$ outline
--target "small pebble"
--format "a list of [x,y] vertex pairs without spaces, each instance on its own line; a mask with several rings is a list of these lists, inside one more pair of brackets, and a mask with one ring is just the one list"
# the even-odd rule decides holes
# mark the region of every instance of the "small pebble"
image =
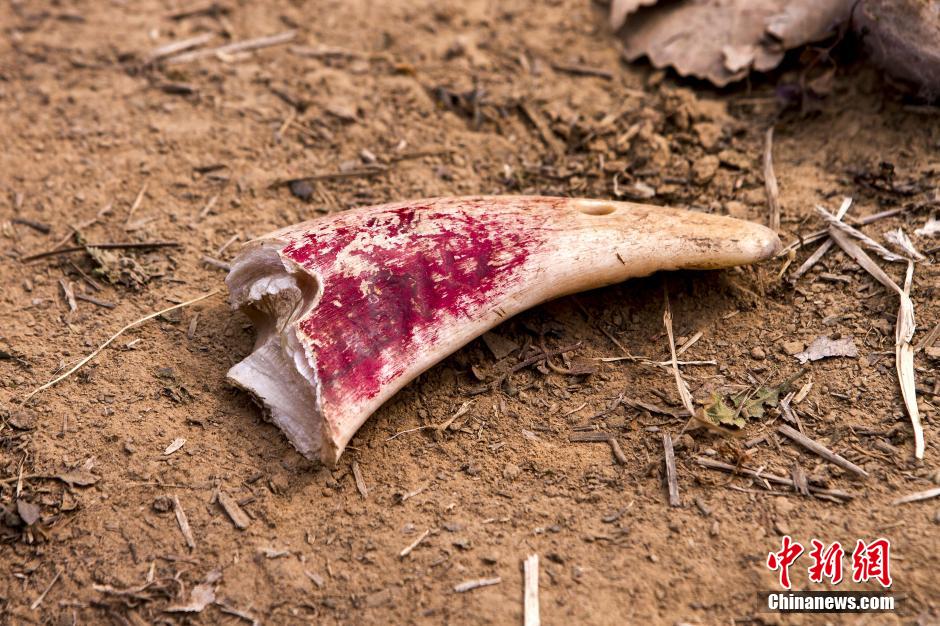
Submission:
[[160,496],[154,500],[152,506],[154,510],[158,512],[163,513],[170,511],[173,507],[172,503],[169,497],[165,496]]
[[517,478],[521,473],[521,469],[516,465],[512,463],[508,463],[505,467],[503,471],[503,476],[509,480],[513,480]]
[[289,187],[291,194],[305,202],[308,202],[312,199],[314,191],[312,186],[307,180],[297,180],[290,182]]

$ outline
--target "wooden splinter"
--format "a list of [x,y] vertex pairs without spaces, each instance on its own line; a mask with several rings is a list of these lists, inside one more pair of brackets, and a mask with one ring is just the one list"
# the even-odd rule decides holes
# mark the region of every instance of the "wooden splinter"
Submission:
[[414,378],[479,335],[520,312],[550,299],[665,270],[719,268],[757,262],[771,257],[780,248],[776,234],[763,226],[726,217],[635,203],[547,197],[501,196],[427,199],[349,210],[285,228],[251,242],[236,259],[226,280],[234,307],[245,311],[258,330],[254,351],[227,373],[230,381],[256,395],[296,448],[306,457],[334,465],[355,432],[380,405]]

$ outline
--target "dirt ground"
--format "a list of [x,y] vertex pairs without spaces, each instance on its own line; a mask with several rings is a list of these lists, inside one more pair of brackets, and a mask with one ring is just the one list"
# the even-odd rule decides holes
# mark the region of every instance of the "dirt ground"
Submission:
[[[523,558],[541,555],[541,613],[546,624],[939,624],[940,500],[893,506],[892,499],[940,483],[939,376],[923,350],[915,358],[927,446],[924,462],[914,461],[913,434],[899,394],[893,351],[897,299],[837,250],[792,285],[787,279],[816,246],[800,249],[781,280],[785,258],[742,270],[659,275],[553,302],[511,320],[496,330],[521,348],[499,361],[479,339],[420,377],[371,418],[333,471],[300,457],[247,395],[225,383],[225,371],[252,349],[252,326],[219,294],[131,329],[82,370],[18,408],[25,394],[75,362],[128,322],[222,286],[224,270],[245,240],[290,223],[359,205],[438,195],[527,193],[633,199],[767,221],[762,160],[766,130],[773,125],[785,244],[823,227],[813,205],[835,211],[844,195],[854,197],[853,219],[898,207],[904,212],[864,228],[874,239],[900,225],[933,261],[938,240],[912,235],[938,206],[939,110],[910,102],[842,44],[832,58],[797,53],[775,74],[721,91],[620,59],[601,6],[582,0],[525,1],[226,1],[215,5],[170,1],[9,1],[0,8],[0,172],[2,235],[0,325],[0,623],[521,623]],[[758,594],[778,587],[764,561],[786,533],[803,542],[890,538],[897,614],[813,617],[764,614]],[[697,403],[783,380],[801,370],[791,353],[821,335],[853,337],[859,356],[813,361],[792,390],[809,389],[794,407],[806,433],[869,472],[864,481],[774,433],[783,420],[779,406],[747,421],[739,439],[701,429],[688,430],[670,369],[598,358],[631,354],[665,359],[664,291],[669,295],[679,344],[702,332],[683,358],[717,363],[682,367]],[[162,44],[210,32],[211,46],[295,29],[293,42],[155,67],[147,55]],[[790,477],[796,466],[820,484],[855,495],[848,502],[801,495],[788,488],[704,468],[700,456]],[[566,359],[595,368],[591,375],[568,375],[540,366],[521,370],[496,389],[479,387],[519,361],[542,337],[549,348],[582,342]],[[173,248],[112,250],[96,261],[82,251],[22,263],[20,257],[68,243],[74,226],[86,242],[177,241]],[[937,266],[917,263],[912,292],[921,340],[940,318]],[[662,432],[675,437],[680,507],[670,507],[664,480]],[[615,436],[627,460],[619,464],[606,443],[572,443],[568,436],[589,423]],[[239,503],[249,523],[240,531],[218,503],[219,490]],[[469,410],[443,435],[411,428],[443,422],[469,400]],[[217,601],[196,614],[176,610],[212,587]],[[805,556],[792,571],[797,589],[825,589],[807,581]],[[502,582],[461,594],[455,584],[495,576]],[[323,178],[290,188],[271,183],[309,174]],[[191,547],[181,531],[175,498],[191,529]],[[358,464],[367,492],[358,490],[351,464]],[[882,263],[900,282],[904,265]],[[837,587],[878,590],[873,582]],[[62,283],[77,297],[72,311]],[[428,532],[406,557],[398,554]]]

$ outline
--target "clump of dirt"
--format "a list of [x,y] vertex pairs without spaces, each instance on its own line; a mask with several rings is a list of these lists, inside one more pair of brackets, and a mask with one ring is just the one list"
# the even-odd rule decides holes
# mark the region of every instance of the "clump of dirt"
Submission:
[[[477,340],[419,378],[372,417],[335,470],[316,466],[296,453],[247,395],[225,383],[225,371],[252,349],[252,326],[218,295],[130,329],[85,368],[19,409],[20,398],[71,366],[125,324],[220,287],[226,267],[243,242],[280,226],[359,205],[435,195],[529,193],[615,198],[688,207],[767,223],[763,162],[766,130],[773,127],[783,240],[789,243],[824,227],[813,205],[835,212],[843,196],[854,197],[848,223],[897,210],[862,228],[874,239],[901,226],[931,262],[940,249],[931,234],[913,235],[936,210],[939,134],[935,110],[907,103],[861,63],[827,66],[825,81],[808,85],[806,68],[798,63],[754,84],[715,92],[663,72],[622,64],[600,7],[564,0],[534,10],[525,2],[245,3],[86,3],[71,1],[11,3],[0,39],[0,184],[4,191],[0,366],[0,611],[9,622],[410,622],[507,623],[522,619],[522,561],[532,552],[541,555],[540,606],[546,623],[801,623],[763,612],[759,592],[779,588],[765,561],[786,534],[803,543],[891,539],[897,614],[877,617],[880,624],[938,621],[938,500],[892,505],[896,497],[933,487],[940,478],[935,336],[914,358],[927,446],[925,461],[917,462],[893,364],[896,298],[835,247],[795,283],[788,280],[819,243],[757,268],[660,275],[555,301],[506,322],[496,332],[515,347],[497,354]],[[146,280],[102,280],[83,251],[25,262],[18,259],[68,241],[76,227],[89,242],[177,242],[179,247],[114,252],[145,268]],[[662,319],[668,292],[682,372],[698,409],[724,398],[728,411],[750,406],[736,437],[689,419],[676,390]],[[939,319],[937,265],[917,263],[912,293],[921,341]],[[853,337],[858,354],[801,363],[795,356],[820,337]],[[789,424],[869,474],[863,479],[778,433]],[[663,432],[674,440],[679,507],[670,507],[665,483]],[[172,63],[164,45],[194,38],[198,50],[230,46],[196,59]],[[548,364],[538,361],[498,379],[536,351],[573,346]],[[816,590],[801,562],[790,571],[797,587]],[[228,44],[291,32],[255,50]],[[464,582],[498,578],[499,582],[456,593]],[[809,368],[775,399],[765,393]],[[878,583],[842,583],[837,589],[881,589]],[[894,280],[903,282],[901,265],[885,265]]]

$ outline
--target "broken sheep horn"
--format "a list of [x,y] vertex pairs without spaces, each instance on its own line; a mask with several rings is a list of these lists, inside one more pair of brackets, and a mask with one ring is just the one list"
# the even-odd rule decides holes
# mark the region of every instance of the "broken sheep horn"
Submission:
[[773,256],[780,246],[776,234],[763,226],[726,217],[635,203],[541,197],[469,197],[430,199],[362,208],[333,214],[274,232],[250,243],[234,262],[227,280],[233,306],[244,311],[258,329],[254,351],[227,373],[230,381],[256,395],[301,454],[334,465],[352,436],[376,409],[411,380],[482,333],[522,311],[547,300],[664,270],[719,268],[756,262]]

